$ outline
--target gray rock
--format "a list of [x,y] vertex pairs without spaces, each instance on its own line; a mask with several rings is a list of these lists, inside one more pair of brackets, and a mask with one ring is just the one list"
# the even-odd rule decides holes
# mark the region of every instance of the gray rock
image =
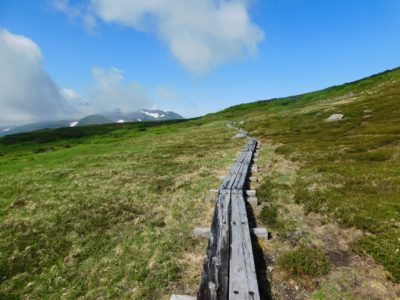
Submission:
[[344,115],[342,114],[334,114],[330,116],[327,120],[329,122],[339,121],[343,119],[344,117]]

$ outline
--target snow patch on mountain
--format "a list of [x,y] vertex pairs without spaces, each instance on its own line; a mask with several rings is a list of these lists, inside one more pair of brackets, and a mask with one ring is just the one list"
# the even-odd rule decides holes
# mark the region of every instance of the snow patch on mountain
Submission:
[[153,113],[145,111],[140,111],[143,113],[151,117],[156,118],[156,119],[160,117],[159,113],[155,113],[157,112]]
[[6,128],[8,129],[4,129],[3,132],[7,132],[11,130],[11,128]]
[[76,121],[73,121],[75,122],[71,122],[69,125],[69,127],[74,127],[80,122]]
[[126,121],[124,120],[120,119],[122,120],[118,120],[117,123],[124,123]]

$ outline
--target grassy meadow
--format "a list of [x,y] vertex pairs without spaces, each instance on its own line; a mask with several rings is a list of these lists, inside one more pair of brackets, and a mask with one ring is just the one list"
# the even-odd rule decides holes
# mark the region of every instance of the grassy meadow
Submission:
[[[196,224],[203,224],[208,211],[204,202],[208,189],[219,186],[218,172],[230,164],[243,143],[230,140],[233,132],[217,122],[201,126],[197,122],[173,124],[139,124],[96,126],[70,130],[66,139],[65,129],[47,131],[2,139],[0,163],[0,219],[0,268],[1,275],[0,298],[59,299],[166,299],[173,289],[184,289],[198,284],[200,274],[193,278],[185,277],[184,272],[190,268],[191,251],[200,245],[191,238],[191,231]],[[201,270],[201,263],[194,268]]]
[[[203,200],[210,196],[208,190],[220,186],[219,174],[223,176],[245,141],[230,139],[236,132],[226,126],[227,122],[245,122],[243,127],[262,141],[259,163],[259,183],[255,185],[261,205],[255,209],[258,223],[268,226],[273,238],[262,246],[268,262],[268,274],[274,299],[365,299],[389,299],[400,296],[400,68],[356,82],[304,95],[240,105],[191,121],[108,125],[48,130],[0,138],[0,299],[168,299],[171,293],[195,294],[200,277],[207,241],[191,238],[191,230],[196,226],[210,224],[213,206]],[[345,119],[335,122],[325,122],[334,113],[342,113]]]

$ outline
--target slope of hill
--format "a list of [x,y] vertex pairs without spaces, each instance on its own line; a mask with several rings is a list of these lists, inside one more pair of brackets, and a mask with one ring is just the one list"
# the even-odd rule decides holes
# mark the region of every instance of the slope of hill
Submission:
[[[399,296],[400,262],[398,258],[400,235],[400,162],[399,149],[400,127],[400,70],[396,69],[359,81],[304,95],[240,105],[194,120],[176,122],[114,124],[57,129],[6,136],[0,140],[0,270],[1,274],[0,297],[61,298],[100,298],[167,299],[171,291],[195,294],[200,278],[207,241],[192,239],[191,230],[196,226],[209,226],[214,206],[204,202],[208,189],[220,186],[218,176],[223,175],[245,141],[231,140],[236,131],[227,127],[227,122],[243,126],[263,142],[258,162],[260,183],[255,184],[261,206],[255,210],[256,219],[269,227],[273,237],[268,243],[260,243],[269,264],[268,275],[274,296],[279,299],[290,297],[298,299],[333,299],[356,298],[394,299]],[[326,121],[332,114],[344,114],[343,120],[331,122]]]

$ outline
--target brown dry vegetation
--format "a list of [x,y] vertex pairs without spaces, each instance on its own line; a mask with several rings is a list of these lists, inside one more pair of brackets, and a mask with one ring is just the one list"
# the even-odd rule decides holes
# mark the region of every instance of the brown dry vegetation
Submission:
[[[383,267],[369,257],[360,256],[353,252],[352,247],[365,235],[362,231],[355,228],[345,228],[330,218],[313,212],[306,215],[303,206],[294,202],[294,191],[293,186],[297,178],[299,169],[299,163],[288,160],[282,155],[274,153],[278,146],[269,144],[265,141],[262,148],[259,164],[259,176],[263,176],[262,185],[265,180],[272,188],[267,198],[262,198],[263,205],[257,209],[260,213],[265,206],[269,209],[272,205],[279,208],[276,219],[270,229],[274,237],[262,246],[269,262],[268,276],[272,286],[272,294],[275,299],[396,299],[400,296],[400,285],[391,282],[387,277]],[[324,275],[308,276],[296,276],[288,272],[288,265],[279,264],[279,258],[286,253],[297,249],[300,244],[311,249],[321,249],[327,256],[332,265],[330,272]],[[313,189],[325,188],[314,185]],[[262,224],[263,220],[261,216],[259,220]],[[270,225],[268,221],[263,225]]]

